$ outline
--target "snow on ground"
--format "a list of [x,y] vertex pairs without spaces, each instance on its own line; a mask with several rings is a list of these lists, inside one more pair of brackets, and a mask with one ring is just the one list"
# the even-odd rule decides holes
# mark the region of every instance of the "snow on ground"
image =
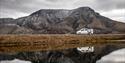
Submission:
[[12,60],[8,61],[10,60],[2,61],[0,61],[0,63],[32,63],[29,61],[27,61],[16,59]]
[[125,63],[125,48],[118,50],[111,53],[101,58],[102,59],[96,62],[97,63]]

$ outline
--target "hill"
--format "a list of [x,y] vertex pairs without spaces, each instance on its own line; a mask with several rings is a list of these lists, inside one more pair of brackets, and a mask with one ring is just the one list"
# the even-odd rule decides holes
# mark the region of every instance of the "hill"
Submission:
[[[68,33],[72,34],[76,33],[76,31],[80,30],[82,28],[90,28],[94,29],[94,34],[99,34],[116,33],[125,33],[125,23],[115,21],[108,18],[100,15],[100,14],[96,12],[92,9],[88,7],[81,7],[79,8],[70,10],[64,9],[42,9],[35,12],[28,16],[22,17],[17,19],[7,18],[0,18],[0,24],[3,24],[1,25],[0,26],[0,30],[5,30],[3,31],[1,32],[0,33],[3,34],[3,32],[5,33],[6,34],[63,34]],[[10,24],[14,24],[15,25],[10,25]],[[9,25],[9,30],[8,28]],[[6,31],[8,32],[5,32],[4,31]]]

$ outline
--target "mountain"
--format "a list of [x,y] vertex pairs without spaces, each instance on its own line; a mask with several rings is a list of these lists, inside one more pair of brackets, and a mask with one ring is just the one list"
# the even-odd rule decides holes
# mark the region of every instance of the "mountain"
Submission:
[[[33,13],[28,16],[22,17],[17,19],[7,18],[0,18],[0,24],[3,24],[1,25],[0,26],[0,30],[2,30],[7,31],[8,32],[4,32],[6,34],[63,34],[68,33],[73,34],[77,33],[75,32],[79,30],[82,28],[87,27],[85,28],[90,28],[94,29],[94,34],[99,34],[116,33],[125,33],[125,23],[115,21],[108,18],[100,15],[100,14],[96,12],[92,9],[88,7],[81,7],[79,8],[70,10],[64,9],[42,9],[37,11]],[[9,25],[10,29],[5,29],[8,28]],[[3,35],[3,31],[0,32]]]
[[13,18],[0,18],[0,24],[16,24],[16,23]]

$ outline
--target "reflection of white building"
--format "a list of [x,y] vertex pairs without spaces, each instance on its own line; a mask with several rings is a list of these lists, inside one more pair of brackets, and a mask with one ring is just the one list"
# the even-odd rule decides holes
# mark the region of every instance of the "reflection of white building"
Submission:
[[86,52],[94,52],[94,47],[78,47],[77,50],[83,53]]
[[94,30],[92,29],[87,28],[83,28],[79,30],[75,33],[78,34],[93,34]]

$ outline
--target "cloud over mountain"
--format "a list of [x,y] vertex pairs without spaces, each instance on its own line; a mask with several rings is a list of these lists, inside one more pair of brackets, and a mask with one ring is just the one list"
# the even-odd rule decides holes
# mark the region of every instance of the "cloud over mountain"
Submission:
[[[99,12],[103,13],[102,14],[108,11],[109,12],[111,12],[111,15],[116,15],[117,17],[112,16],[108,16],[114,19],[114,18],[118,18],[115,20],[124,20],[125,22],[124,16],[125,16],[125,12],[124,10],[123,12],[121,9],[125,10],[125,0],[103,0],[105,1],[99,0],[31,0],[33,1],[29,0],[0,0],[0,17],[11,17],[15,18],[20,17],[31,14],[32,13],[35,11],[39,10],[40,9],[52,9],[50,8],[57,9],[59,8],[63,9],[61,8],[66,9],[72,9],[84,6],[88,6]],[[124,15],[122,15],[119,13],[117,15],[112,13],[113,10],[121,10],[123,13]]]

